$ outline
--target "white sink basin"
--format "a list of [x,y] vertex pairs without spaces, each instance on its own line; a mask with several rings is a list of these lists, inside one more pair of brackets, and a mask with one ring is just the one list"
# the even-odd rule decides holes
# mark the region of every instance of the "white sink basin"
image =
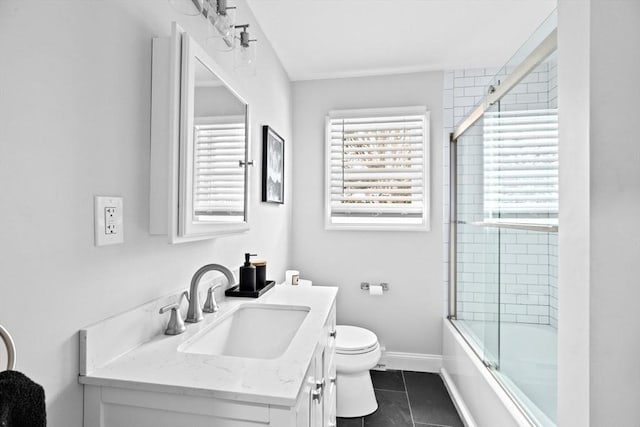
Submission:
[[193,337],[179,347],[178,351],[189,353],[263,359],[272,359],[277,358],[285,352],[311,308],[304,306],[274,305],[265,304],[244,304],[214,323],[210,328]]

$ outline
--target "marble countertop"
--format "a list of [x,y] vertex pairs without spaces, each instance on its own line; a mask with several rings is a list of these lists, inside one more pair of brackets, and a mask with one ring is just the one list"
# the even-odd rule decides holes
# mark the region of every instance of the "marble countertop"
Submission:
[[[132,314],[120,315],[84,329],[80,332],[81,364],[79,382],[83,384],[218,398],[266,404],[290,406],[294,405],[324,326],[336,297],[337,287],[297,287],[281,285],[276,286],[258,299],[242,298],[225,298],[218,312],[205,315],[205,320],[196,324],[186,324],[187,329],[183,334],[172,336],[157,333],[145,342],[140,342],[125,351],[110,358],[102,354],[113,349],[109,341],[116,341],[126,329],[125,321],[133,319]],[[208,328],[244,303],[307,306],[310,310],[287,349],[280,357],[273,359],[257,359],[178,352],[178,347],[200,332]],[[155,308],[148,305],[136,309],[151,316]]]

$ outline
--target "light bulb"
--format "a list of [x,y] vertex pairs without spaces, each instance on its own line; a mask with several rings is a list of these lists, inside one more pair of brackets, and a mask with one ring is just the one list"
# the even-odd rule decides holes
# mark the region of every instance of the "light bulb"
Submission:
[[244,65],[249,66],[253,63],[255,59],[253,54],[253,50],[250,45],[247,47],[242,47],[239,49],[240,53],[241,64]]
[[245,46],[238,44],[234,52],[234,66],[236,70],[241,71],[246,74],[255,75],[256,69],[255,65],[256,59],[256,53],[255,42],[252,42]]
[[209,20],[211,24],[208,32],[207,43],[213,46],[213,48],[219,51],[231,51],[234,47],[234,28],[235,14],[234,9],[225,9],[224,11],[220,11],[216,8],[212,8],[210,12]]
[[233,29],[228,15],[218,15],[217,19],[215,19],[214,27],[219,33],[223,37],[231,37]]

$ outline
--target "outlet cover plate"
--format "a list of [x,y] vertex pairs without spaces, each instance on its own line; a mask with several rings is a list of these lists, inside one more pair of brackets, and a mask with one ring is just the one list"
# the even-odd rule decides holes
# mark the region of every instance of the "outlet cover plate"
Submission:
[[123,213],[123,198],[114,196],[94,196],[94,231],[95,245],[99,246],[124,243]]

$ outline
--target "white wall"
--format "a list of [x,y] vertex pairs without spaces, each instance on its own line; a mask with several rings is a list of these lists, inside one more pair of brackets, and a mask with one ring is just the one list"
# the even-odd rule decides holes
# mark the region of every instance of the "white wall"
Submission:
[[558,325],[558,425],[589,427],[589,357],[589,307],[590,303],[589,276],[589,103],[589,28],[590,10],[586,3],[567,0],[559,0],[558,5],[558,72],[559,143],[559,207]]
[[[640,361],[640,321],[637,304],[640,299],[640,232],[640,144],[632,135],[637,132],[640,92],[640,57],[637,53],[640,43],[640,2],[633,0],[617,1],[593,0],[591,22],[590,183],[590,222],[591,346],[591,426],[638,424],[640,419]],[[610,78],[613,63],[615,78]]]
[[637,425],[640,418],[640,362],[640,320],[637,315],[637,302],[640,297],[639,276],[640,232],[638,226],[640,215],[640,147],[632,136],[637,128],[637,100],[640,95],[640,57],[636,54],[640,32],[640,3],[634,0],[611,1],[599,0],[559,0],[559,78],[561,194],[559,245],[559,426]]
[[[440,355],[443,311],[442,262],[442,146],[441,142],[443,73],[432,72],[390,76],[295,82],[293,86],[294,102],[294,197],[291,266],[301,271],[301,277],[311,279],[317,284],[340,285],[337,310],[338,323],[353,324],[369,328],[375,332],[388,351]],[[334,109],[346,109],[409,106],[426,105],[431,112],[431,151],[430,156],[431,232],[325,231],[324,226],[324,122],[327,112]],[[361,281],[390,283],[390,290],[381,297],[372,297],[360,289]]]
[[[18,350],[17,368],[44,386],[47,396],[49,427],[79,427],[82,422],[82,387],[77,384],[78,364],[78,330],[87,325],[160,296],[186,288],[195,269],[211,261],[237,267],[249,249],[269,261],[270,278],[281,279],[289,257],[288,245],[291,216],[291,179],[287,184],[287,205],[260,204],[260,166],[251,171],[251,230],[248,234],[209,241],[171,246],[164,237],[149,236],[149,174],[151,67],[151,37],[170,35],[170,21],[176,20],[203,44],[206,34],[204,18],[176,15],[165,0],[107,0],[103,1],[57,0],[40,1],[4,0],[0,2],[0,176],[1,187],[0,270],[0,322],[13,334]],[[260,165],[262,124],[272,125],[288,142],[292,141],[291,85],[271,47],[248,12],[245,0],[237,0],[240,20],[251,22],[252,34],[259,38],[258,75],[250,78],[234,75],[229,54],[214,55],[246,96],[251,106],[253,159]],[[125,244],[105,247],[93,247],[93,195],[124,195]]]

